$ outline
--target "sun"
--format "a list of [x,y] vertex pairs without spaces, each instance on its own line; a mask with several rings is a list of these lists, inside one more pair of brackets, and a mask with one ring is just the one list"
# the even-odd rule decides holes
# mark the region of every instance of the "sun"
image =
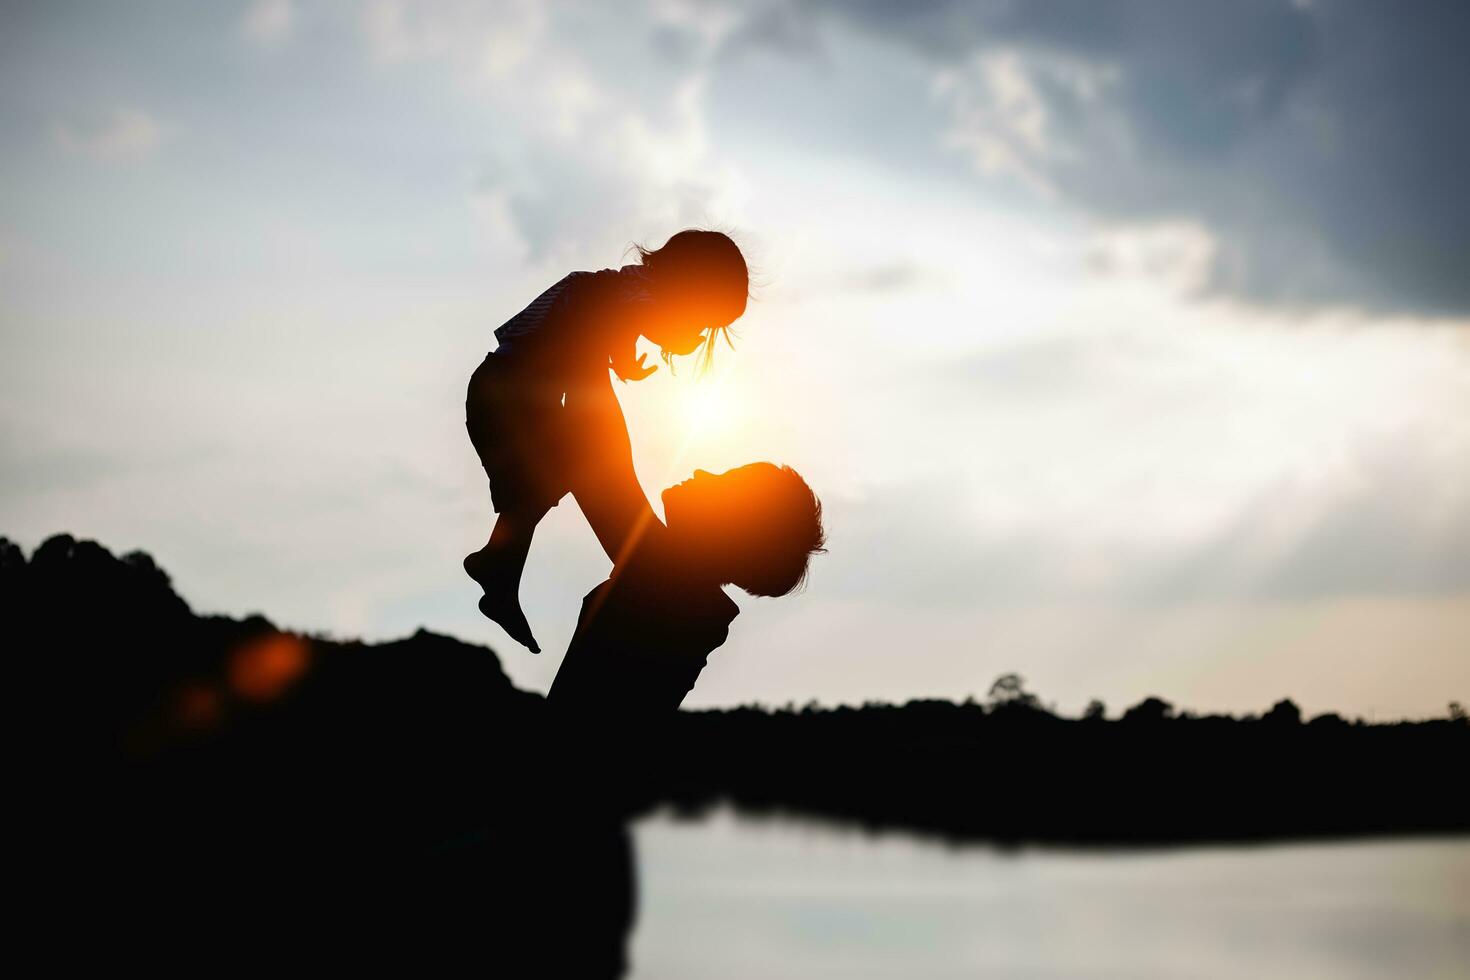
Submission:
[[726,433],[736,426],[738,412],[732,392],[722,378],[700,379],[689,385],[681,392],[679,411],[686,437],[691,440],[704,440]]
[[682,396],[681,414],[687,434],[696,437],[704,437],[717,434],[731,427],[734,415],[730,397],[719,382],[701,384],[697,383],[690,386]]
[[741,396],[744,392],[739,384],[730,382],[730,373],[712,374],[691,378],[679,385],[669,402],[670,433],[678,433],[674,451],[668,461],[668,475],[673,481],[687,476],[692,461],[706,466],[715,458],[725,455],[738,445],[740,431],[749,421],[749,405]]

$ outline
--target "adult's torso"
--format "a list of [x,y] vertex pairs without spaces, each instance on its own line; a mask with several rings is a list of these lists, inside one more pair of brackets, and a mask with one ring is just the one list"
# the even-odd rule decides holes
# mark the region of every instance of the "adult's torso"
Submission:
[[653,541],[638,550],[608,579],[584,597],[576,630],[547,699],[555,707],[598,716],[624,715],[646,719],[675,712],[698,678],[711,653],[724,643],[739,607],[716,585],[689,582],[661,545],[667,531],[658,525],[644,537]]

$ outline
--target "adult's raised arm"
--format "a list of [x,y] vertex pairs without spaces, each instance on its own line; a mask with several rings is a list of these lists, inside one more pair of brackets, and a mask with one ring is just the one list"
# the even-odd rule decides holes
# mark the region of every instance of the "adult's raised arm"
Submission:
[[576,382],[565,394],[564,409],[573,458],[572,493],[607,555],[616,565],[635,541],[657,519],[637,479],[625,418],[612,387],[606,367]]

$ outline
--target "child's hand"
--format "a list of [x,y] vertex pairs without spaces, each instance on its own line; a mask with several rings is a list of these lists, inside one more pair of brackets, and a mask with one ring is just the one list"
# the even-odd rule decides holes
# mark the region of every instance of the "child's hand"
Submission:
[[614,361],[613,370],[623,382],[644,380],[657,370],[657,365],[649,365],[645,364],[647,353],[638,354],[637,361],[631,364],[625,363],[621,366]]

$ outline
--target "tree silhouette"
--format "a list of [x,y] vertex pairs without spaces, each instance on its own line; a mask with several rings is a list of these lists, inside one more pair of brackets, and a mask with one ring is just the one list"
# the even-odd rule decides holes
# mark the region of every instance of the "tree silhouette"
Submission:
[[1172,704],[1154,696],[1149,696],[1139,703],[1127,709],[1121,720],[1125,722],[1136,722],[1153,723],[1162,722],[1169,719],[1173,716],[1174,708]]
[[1040,704],[1037,696],[1025,690],[1024,679],[1018,673],[1005,673],[996,678],[988,691],[988,703],[992,711],[1003,710],[1039,710]]
[[1282,725],[1295,726],[1301,724],[1301,712],[1298,706],[1289,699],[1284,699],[1275,703],[1272,707],[1262,718],[1262,722],[1275,725]]

